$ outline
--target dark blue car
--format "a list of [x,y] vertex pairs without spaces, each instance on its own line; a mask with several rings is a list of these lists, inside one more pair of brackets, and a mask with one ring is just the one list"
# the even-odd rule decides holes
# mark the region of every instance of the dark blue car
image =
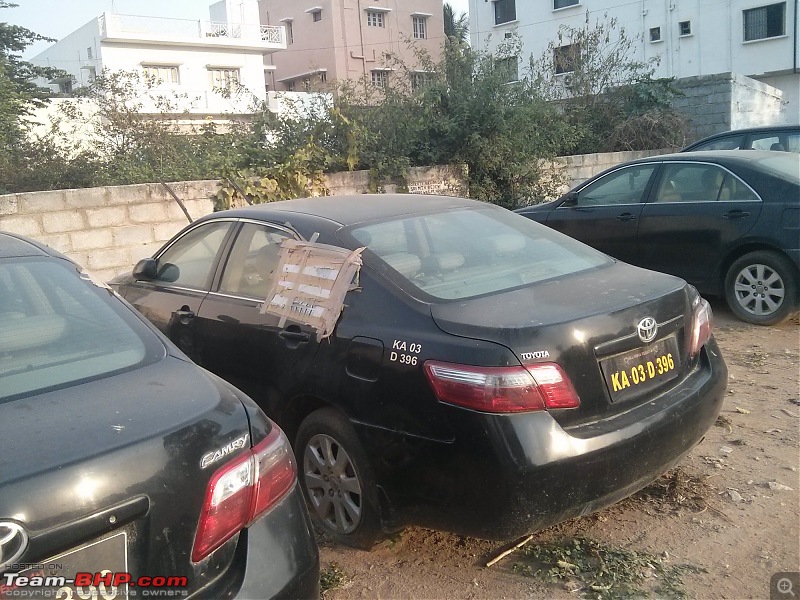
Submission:
[[725,151],[684,153],[652,157],[618,165],[586,181],[555,201],[519,209],[520,214],[574,237],[622,261],[681,277],[705,294],[724,295],[730,307],[741,319],[755,324],[768,325],[783,321],[797,308],[800,261],[800,155],[793,153],[731,150]]

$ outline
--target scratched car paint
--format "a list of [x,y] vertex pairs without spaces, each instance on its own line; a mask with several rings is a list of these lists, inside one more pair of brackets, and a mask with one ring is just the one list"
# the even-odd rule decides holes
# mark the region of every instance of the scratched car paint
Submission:
[[[415,524],[491,539],[510,539],[567,518],[597,510],[642,488],[681,459],[715,421],[724,393],[728,373],[711,331],[711,309],[682,279],[629,266],[518,215],[484,203],[455,198],[407,195],[370,195],[295,200],[217,213],[198,220],[112,285],[197,362],[248,392],[293,440],[303,489],[316,524],[344,543],[367,548],[387,532]],[[326,339],[299,313],[272,314],[265,306],[291,307],[292,300],[276,302],[271,290],[300,290],[285,267],[285,240],[311,240],[358,254],[363,263],[344,298],[335,328]],[[296,305],[310,307],[308,297]]]

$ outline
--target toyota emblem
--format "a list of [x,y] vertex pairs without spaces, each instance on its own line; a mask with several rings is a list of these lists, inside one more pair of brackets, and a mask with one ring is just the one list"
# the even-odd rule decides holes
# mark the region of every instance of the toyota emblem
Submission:
[[645,317],[638,323],[637,328],[638,335],[642,342],[648,343],[654,340],[658,331],[658,326],[656,320],[651,317]]
[[7,566],[16,562],[22,555],[25,551],[28,545],[28,535],[22,526],[14,522],[6,521],[0,521],[0,572],[2,572]]

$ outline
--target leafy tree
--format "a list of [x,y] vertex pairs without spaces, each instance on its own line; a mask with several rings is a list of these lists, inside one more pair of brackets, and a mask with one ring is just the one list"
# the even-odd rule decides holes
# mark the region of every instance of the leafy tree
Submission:
[[466,44],[469,36],[469,19],[467,14],[462,12],[460,15],[456,16],[455,11],[450,3],[444,2],[443,9],[444,33],[449,43]]
[[[52,78],[63,74],[61,70],[36,66],[21,59],[21,53],[32,44],[39,41],[56,41],[22,27],[4,22],[0,22],[0,181],[6,181],[5,174],[16,170],[15,157],[11,151],[23,142],[23,124],[19,118],[29,113],[32,108],[50,96],[50,91],[33,84],[30,80],[39,77]],[[0,0],[0,9],[11,9],[18,5]]]
[[632,58],[637,39],[631,37],[616,19],[605,18],[594,25],[587,24],[579,28],[561,26],[556,38],[541,57],[529,59],[532,84],[544,98],[560,105],[565,118],[578,129],[579,135],[573,145],[565,144],[561,151],[565,154],[682,146],[686,130],[686,120],[671,108],[672,102],[680,93],[672,84],[673,80],[652,78],[658,59],[644,62]]

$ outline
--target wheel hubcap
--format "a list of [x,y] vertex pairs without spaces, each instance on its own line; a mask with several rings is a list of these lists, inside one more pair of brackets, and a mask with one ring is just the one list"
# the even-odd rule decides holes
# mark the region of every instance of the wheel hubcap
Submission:
[[737,274],[734,284],[734,291],[735,299],[742,308],[749,313],[758,316],[768,316],[776,312],[782,304],[785,296],[785,283],[778,273],[768,266],[761,264],[753,264],[745,267]]
[[318,434],[309,440],[304,453],[304,478],[311,503],[316,513],[325,525],[337,533],[346,534],[353,532],[359,525],[362,514],[362,499],[361,486],[353,464],[345,449],[333,438],[324,434]]

